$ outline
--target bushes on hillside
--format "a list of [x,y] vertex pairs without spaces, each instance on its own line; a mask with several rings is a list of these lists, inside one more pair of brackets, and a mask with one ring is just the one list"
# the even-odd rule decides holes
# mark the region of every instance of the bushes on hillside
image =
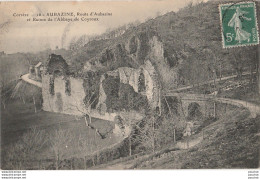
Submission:
[[3,150],[4,152],[3,158],[2,161],[2,167],[9,170],[12,169],[16,169],[14,170],[29,168],[33,167],[32,165],[36,158],[37,153],[44,147],[47,141],[44,131],[39,129],[40,128],[32,127],[28,132],[23,135],[22,136],[19,141],[8,146],[8,149]]
[[119,87],[120,82],[119,78],[114,77],[110,76],[107,76],[105,80],[103,80],[103,84],[102,82],[103,88],[107,97],[106,98],[106,103],[107,109],[114,110],[119,110],[120,108],[118,100],[119,98]]
[[120,83],[119,94],[119,101],[121,109],[123,109],[127,111],[134,110],[138,111],[143,108],[144,109],[148,107],[148,102],[147,97],[135,92],[133,88],[133,87],[128,84],[126,84]]
[[100,75],[97,73],[93,72],[89,72],[83,76],[85,76],[83,83],[83,87],[86,95],[84,101],[85,105],[87,106],[90,105],[86,103],[90,103],[92,109],[95,108],[98,102],[99,90]]
[[139,126],[135,128],[135,133],[133,139],[136,143],[132,142],[137,146],[132,147],[138,150],[134,152],[146,151],[150,151],[153,152],[166,146],[173,143],[174,141],[179,140],[181,139],[183,135],[182,134],[186,123],[184,120],[180,120],[178,116],[175,115],[173,116],[168,115],[158,116],[155,112],[151,111],[147,115],[138,125]]
[[146,97],[134,91],[133,87],[128,84],[126,84],[120,83],[119,79],[115,77],[108,76],[103,82],[103,87],[105,92],[107,96],[106,101],[107,108],[110,110],[125,110],[129,111],[132,110],[136,110],[138,111],[139,109],[146,108],[148,105],[148,101]]

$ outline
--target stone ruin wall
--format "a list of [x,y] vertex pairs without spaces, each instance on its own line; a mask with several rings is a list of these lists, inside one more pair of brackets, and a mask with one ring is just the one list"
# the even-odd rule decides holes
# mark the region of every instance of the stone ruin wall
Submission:
[[[153,109],[159,108],[159,110],[161,109],[160,92],[161,94],[159,81],[157,73],[153,66],[149,60],[147,60],[144,65],[137,69],[127,67],[123,67],[119,68],[118,69],[107,73],[107,75],[115,76],[119,78],[120,79],[120,83],[127,84],[128,84],[133,87],[134,91],[138,93],[139,92],[138,87],[138,80],[141,73],[142,72],[143,72],[145,79],[145,84],[146,90],[143,94],[147,97],[149,104]],[[101,109],[101,113],[106,111],[106,95],[103,88],[102,83],[105,78],[103,74],[100,80],[100,90],[98,108]]]
[[71,91],[70,95],[66,94],[65,89],[65,81],[64,77],[60,76],[54,78],[54,94],[53,96],[50,92],[50,80],[52,76],[53,75],[43,75],[42,78],[42,86],[43,106],[43,110],[46,111],[61,113],[76,115],[80,115],[83,113],[79,111],[84,111],[84,107],[83,100],[85,98],[85,94],[83,86],[83,79],[78,79],[71,77],[67,77],[67,80],[69,80],[71,85]]

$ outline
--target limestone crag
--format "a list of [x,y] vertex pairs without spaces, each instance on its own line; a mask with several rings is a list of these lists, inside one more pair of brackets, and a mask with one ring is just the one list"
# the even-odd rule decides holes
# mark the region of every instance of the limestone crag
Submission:
[[161,82],[163,86],[168,87],[170,86],[175,88],[178,84],[178,71],[177,67],[171,68],[168,63],[163,44],[159,37],[155,33],[149,32],[139,32],[134,34],[129,38],[118,44],[115,44],[104,49],[97,55],[93,58],[86,62],[84,68],[86,71],[90,70],[94,70],[111,71],[115,70],[121,67],[126,67],[138,69],[142,65],[144,65],[145,61],[149,60],[153,65],[157,72]]

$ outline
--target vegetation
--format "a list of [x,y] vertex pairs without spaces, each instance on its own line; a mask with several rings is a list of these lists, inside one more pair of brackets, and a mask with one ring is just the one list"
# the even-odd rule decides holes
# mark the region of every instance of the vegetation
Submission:
[[[258,168],[258,157],[259,140],[257,140],[257,134],[260,130],[256,127],[259,125],[259,117],[255,118],[247,118],[248,113],[244,110],[233,110],[219,120],[213,123],[205,128],[205,136],[207,136],[201,143],[194,147],[189,150],[185,150],[168,153],[167,155],[163,155],[163,154],[159,157],[151,159],[149,162],[139,162],[138,168],[163,168],[167,169],[172,168],[176,169],[180,168],[184,169],[211,168]],[[227,116],[231,116],[227,122],[226,120]]]
[[91,103],[91,107],[93,110],[96,106],[98,102],[99,93],[100,81],[100,75],[97,73],[93,72],[89,72],[83,76],[85,76],[83,83],[83,85],[86,96],[84,100],[84,104],[87,106],[89,105],[88,102]]
[[157,150],[153,153],[141,153],[128,157],[123,160],[116,160],[100,166],[94,167],[100,169],[112,168],[131,169],[187,169],[230,168],[258,168],[258,151],[260,143],[258,139],[259,127],[259,115],[255,118],[250,118],[247,110],[228,105],[220,105],[218,119],[205,119],[203,126],[203,130],[199,129],[197,133],[190,137],[190,143],[199,139],[200,142],[186,150],[181,150],[181,147],[188,141],[184,138],[179,140],[175,143],[170,142],[165,146]]
[[144,96],[134,91],[133,87],[128,84],[124,84],[120,82],[119,78],[115,77],[108,76],[103,82],[102,84],[107,97],[106,99],[106,103],[108,110],[112,110],[119,111],[124,110],[129,111],[133,110],[140,111],[140,109],[146,109],[148,106],[148,102],[146,96]]

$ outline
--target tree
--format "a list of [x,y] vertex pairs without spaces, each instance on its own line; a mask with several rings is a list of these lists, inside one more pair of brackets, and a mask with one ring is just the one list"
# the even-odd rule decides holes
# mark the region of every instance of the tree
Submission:
[[[95,150],[97,148],[93,148],[96,146],[96,141],[94,137],[94,139],[90,139],[82,136],[83,135],[80,135],[78,141],[78,146],[81,153],[83,153],[84,157],[83,156],[84,162],[84,169],[87,169],[86,161],[87,159],[86,160],[86,155],[87,153],[91,155]],[[92,158],[93,166],[95,166],[95,164],[94,157]]]
[[[96,96],[96,93],[95,88],[92,88],[86,92],[87,94],[84,99],[82,104],[78,104],[70,106],[68,109],[71,109],[76,110],[81,113],[84,118],[86,127],[90,129],[95,130],[95,134],[96,134],[102,139],[106,138],[106,137],[109,132],[105,134],[103,134],[97,129],[93,126],[91,125],[92,121],[92,107],[93,103],[94,103],[98,100],[98,96]],[[84,107],[78,107],[82,105]]]
[[146,108],[146,116],[141,120],[137,122],[131,122],[132,129],[130,135],[131,143],[135,145],[138,145],[139,148],[146,150],[151,151],[154,153],[157,147],[158,143],[158,139],[159,129],[158,131],[159,123],[159,116],[152,110],[148,108],[147,110]]
[[28,133],[26,133],[23,135],[21,140],[23,144],[25,147],[26,153],[32,155],[32,156],[42,149],[45,144],[46,144],[47,140],[45,136],[45,135],[44,131],[34,126],[34,127],[31,128]]
[[70,142],[72,141],[72,136],[71,131],[67,130],[66,130],[59,128],[60,129],[56,129],[54,132],[49,134],[49,141],[53,152],[55,156],[55,169],[58,170],[59,168],[59,164],[61,160],[62,160],[65,155]]
[[239,79],[241,79],[243,71],[244,66],[245,67],[244,63],[244,59],[241,52],[237,52],[239,53],[233,53],[233,57],[230,62],[234,69],[236,70],[238,80]]

